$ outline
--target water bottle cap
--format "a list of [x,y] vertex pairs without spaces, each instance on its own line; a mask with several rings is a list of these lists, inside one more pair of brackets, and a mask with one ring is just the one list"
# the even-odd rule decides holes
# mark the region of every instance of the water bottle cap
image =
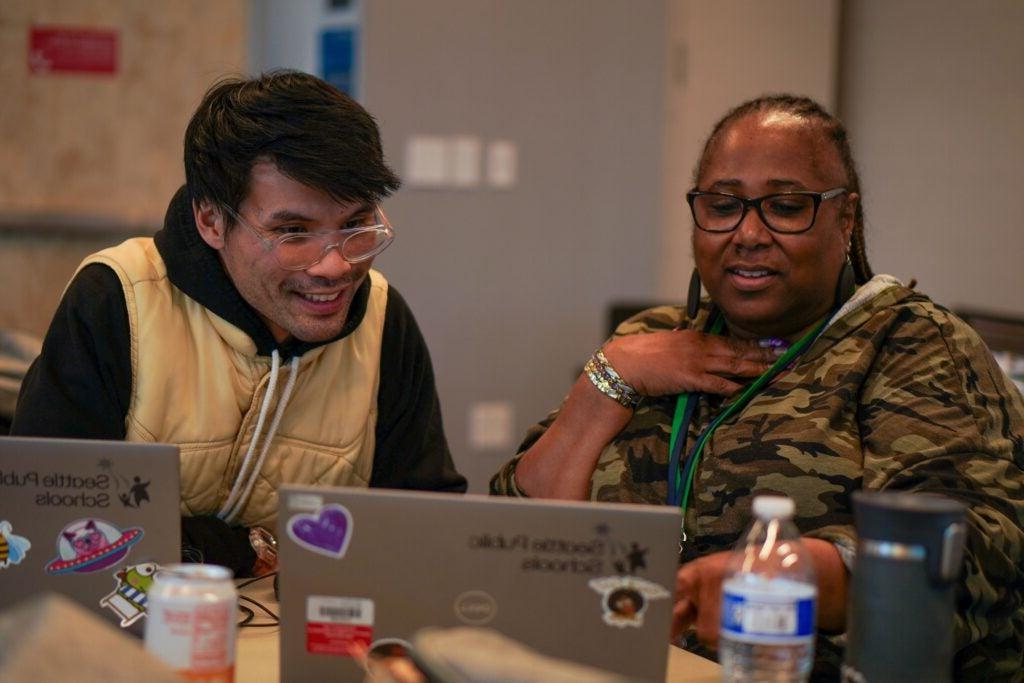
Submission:
[[775,518],[791,519],[795,510],[795,505],[792,499],[784,496],[764,495],[759,495],[754,498],[753,503],[753,511],[756,517],[762,520],[767,520]]

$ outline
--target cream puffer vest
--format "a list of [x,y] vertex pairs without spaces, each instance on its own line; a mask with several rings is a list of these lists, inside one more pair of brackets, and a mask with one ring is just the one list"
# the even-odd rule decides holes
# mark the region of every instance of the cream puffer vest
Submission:
[[[126,421],[127,440],[178,444],[181,455],[181,503],[184,516],[217,514],[224,507],[251,444],[270,381],[271,358],[257,356],[253,339],[178,290],[167,278],[166,267],[151,238],[136,238],[89,256],[80,267],[97,262],[111,267],[122,282],[130,325],[132,389]],[[368,486],[374,454],[381,343],[387,298],[387,282],[381,274],[370,270],[371,289],[364,317],[357,329],[343,339],[311,350],[298,359],[294,385],[248,499],[240,504],[235,514],[221,516],[234,523],[275,527],[279,483]],[[277,388],[269,399],[261,436],[247,468],[252,470],[282,394],[281,386],[291,379],[288,365],[280,369]]]

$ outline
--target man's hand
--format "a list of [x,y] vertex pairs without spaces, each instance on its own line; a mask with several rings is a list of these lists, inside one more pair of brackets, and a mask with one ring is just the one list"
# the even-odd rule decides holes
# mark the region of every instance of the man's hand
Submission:
[[724,395],[735,394],[747,380],[757,377],[768,369],[785,349],[761,348],[756,341],[744,340],[705,334],[694,330],[675,330],[644,334],[630,335],[613,339],[604,346],[604,352],[610,363],[622,378],[642,395],[657,396],[687,392],[699,392]]

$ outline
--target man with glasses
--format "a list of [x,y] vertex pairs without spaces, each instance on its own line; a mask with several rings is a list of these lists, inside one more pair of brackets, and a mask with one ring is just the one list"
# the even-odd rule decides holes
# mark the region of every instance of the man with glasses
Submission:
[[371,265],[396,235],[380,204],[400,183],[384,163],[377,125],[359,104],[318,78],[297,72],[274,72],[252,80],[228,79],[212,86],[185,131],[186,184],[170,202],[163,229],[152,238],[136,238],[87,258],[69,285],[45,340],[43,351],[24,381],[12,430],[13,434],[168,442],[181,445],[183,543],[190,558],[227,565],[243,574],[252,569],[258,550],[270,561],[274,543],[263,527],[274,528],[277,503],[276,487],[280,482],[464,491],[466,480],[455,470],[444,434],[429,354],[413,316],[402,298]]

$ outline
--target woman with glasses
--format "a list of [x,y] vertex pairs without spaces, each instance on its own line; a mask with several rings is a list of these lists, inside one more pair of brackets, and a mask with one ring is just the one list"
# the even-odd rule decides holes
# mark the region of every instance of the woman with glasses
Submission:
[[695,629],[702,647],[717,646],[720,586],[728,554],[751,519],[754,494],[785,494],[796,502],[795,521],[814,560],[819,585],[817,674],[838,677],[842,640],[830,636],[844,631],[849,572],[856,548],[850,495],[860,488],[942,493],[967,504],[970,529],[955,632],[958,676],[1019,676],[1024,622],[1021,618],[1024,538],[1024,403],[977,336],[965,323],[891,276],[873,274],[866,259],[861,191],[844,126],[811,99],[772,95],[742,104],[719,121],[705,144],[687,200],[692,210],[695,267],[686,307],[655,307],[627,321],[591,358],[561,407],[529,432],[517,456],[491,479],[494,494],[675,505],[683,509],[676,630]]

